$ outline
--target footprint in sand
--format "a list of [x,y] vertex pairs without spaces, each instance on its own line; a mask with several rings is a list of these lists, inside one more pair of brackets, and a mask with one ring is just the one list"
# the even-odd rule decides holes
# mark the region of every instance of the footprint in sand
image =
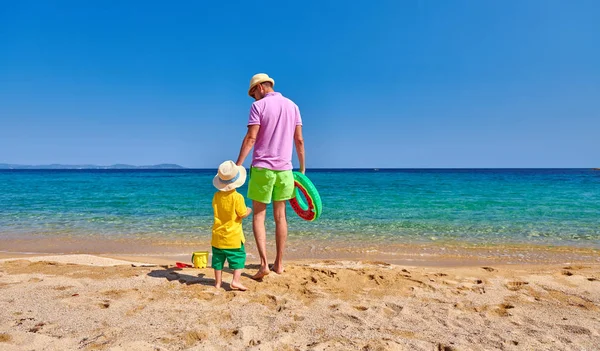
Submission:
[[132,316],[139,313],[140,312],[147,306],[144,305],[138,305],[134,307],[126,312],[127,317],[128,316]]
[[258,303],[266,307],[277,309],[280,305],[276,296],[268,294],[264,295],[260,295],[251,299],[250,301],[253,302]]
[[217,294],[213,292],[201,291],[196,294],[196,297],[202,300],[209,301],[210,301],[216,298]]
[[112,289],[110,290],[106,290],[101,292],[101,294],[108,298],[117,299],[121,298],[125,295],[127,294],[128,290],[122,290]]
[[331,270],[323,269],[313,269],[314,272],[325,274],[327,276],[331,278],[334,278],[337,274],[338,273]]
[[71,286],[64,286],[60,285],[62,286],[57,286],[53,287],[54,290],[61,291],[67,290],[75,287]]
[[339,316],[341,316],[353,323],[360,325],[364,324],[364,321],[358,317],[351,314],[344,313]]
[[529,283],[528,282],[520,281],[511,281],[506,284],[507,289],[512,290],[510,291],[515,291],[519,290]]
[[501,304],[500,304],[496,310],[497,314],[504,317],[511,315],[510,314],[507,310],[512,309],[516,307],[510,303],[506,302]]
[[492,272],[497,271],[497,270],[491,267],[480,267],[483,269],[489,272]]
[[181,338],[184,342],[186,346],[192,346],[198,343],[208,339],[208,334],[204,331],[195,330],[191,330],[184,333]]
[[575,334],[587,335],[591,335],[591,331],[588,329],[587,328],[575,325],[560,325],[561,328],[568,332]]
[[385,305],[389,308],[393,310],[397,313],[401,313],[404,307],[394,303],[388,302]]
[[321,294],[312,290],[307,288],[304,288],[299,291],[302,297],[311,301],[319,297],[321,297]]
[[85,337],[79,342],[80,346],[79,349],[84,349],[82,348],[94,350],[97,349],[103,349],[107,344],[111,343],[112,340],[107,337],[104,333],[100,334],[90,338]]

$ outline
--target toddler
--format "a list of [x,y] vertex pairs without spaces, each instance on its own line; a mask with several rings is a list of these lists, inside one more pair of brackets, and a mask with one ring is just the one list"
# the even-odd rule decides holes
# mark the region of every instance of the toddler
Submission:
[[214,214],[214,222],[212,230],[212,265],[215,276],[215,287],[220,289],[222,281],[222,271],[226,260],[229,264],[229,268],[233,270],[233,278],[230,285],[232,289],[244,291],[248,289],[240,281],[242,270],[245,266],[246,254],[244,245],[245,239],[242,228],[242,219],[247,217],[251,213],[251,209],[246,207],[244,197],[235,190],[244,184],[246,179],[246,169],[242,166],[238,166],[232,161],[225,161],[219,166],[217,175],[213,178],[213,184],[218,190],[214,195],[212,202]]

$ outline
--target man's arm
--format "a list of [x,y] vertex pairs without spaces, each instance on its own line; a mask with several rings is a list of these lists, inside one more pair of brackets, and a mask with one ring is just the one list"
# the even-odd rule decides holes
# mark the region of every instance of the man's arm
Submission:
[[304,141],[302,133],[302,125],[297,125],[295,129],[294,138],[295,145],[298,158],[300,165],[300,171],[303,175],[305,172],[305,154]]
[[239,155],[236,164],[242,167],[243,163],[255,144],[257,135],[261,125],[249,125],[247,133],[243,140]]

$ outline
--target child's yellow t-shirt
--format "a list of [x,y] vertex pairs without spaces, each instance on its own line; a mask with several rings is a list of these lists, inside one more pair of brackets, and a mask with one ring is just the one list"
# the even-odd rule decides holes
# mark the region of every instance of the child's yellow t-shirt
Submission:
[[235,249],[240,248],[245,239],[242,228],[242,217],[246,215],[247,209],[243,196],[234,189],[226,192],[218,191],[214,194],[212,205],[214,212],[214,222],[212,232],[211,246],[221,249]]

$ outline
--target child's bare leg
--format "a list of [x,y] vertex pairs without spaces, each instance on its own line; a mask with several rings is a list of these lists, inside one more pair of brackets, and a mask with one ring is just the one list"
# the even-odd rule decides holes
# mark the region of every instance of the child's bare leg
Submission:
[[236,289],[243,291],[247,290],[247,287],[246,287],[242,284],[240,280],[242,271],[242,269],[235,269],[233,273],[233,280],[232,278],[231,288]]
[[220,288],[221,287],[222,279],[222,270],[218,270],[216,269],[214,270],[215,280],[215,286],[216,288]]

